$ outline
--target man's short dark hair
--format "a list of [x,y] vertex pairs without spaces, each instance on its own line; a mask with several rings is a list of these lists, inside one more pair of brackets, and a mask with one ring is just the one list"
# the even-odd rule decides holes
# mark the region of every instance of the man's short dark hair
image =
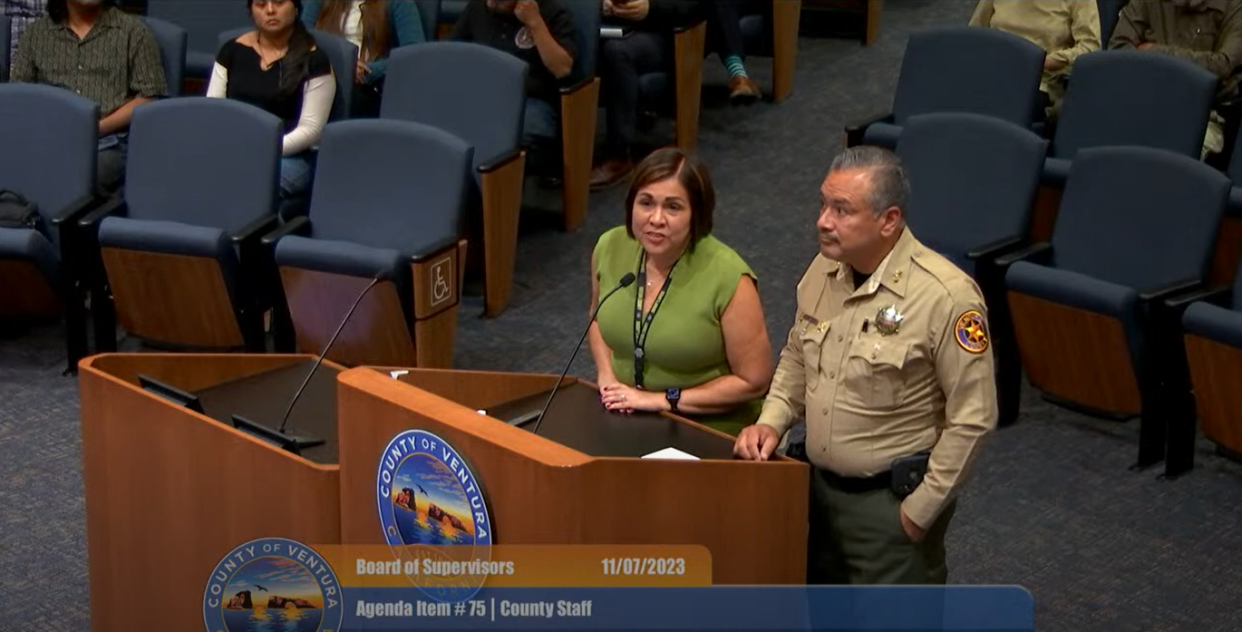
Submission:
[[909,197],[910,187],[901,160],[894,152],[880,147],[863,145],[847,148],[833,160],[829,173],[846,170],[864,169],[869,171],[871,188],[867,200],[873,214],[878,216],[891,207],[898,207],[904,214]]

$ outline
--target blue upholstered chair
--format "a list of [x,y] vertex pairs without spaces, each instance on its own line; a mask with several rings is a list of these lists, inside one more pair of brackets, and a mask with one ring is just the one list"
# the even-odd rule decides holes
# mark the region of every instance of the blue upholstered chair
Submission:
[[992,335],[1002,424],[1010,424],[1017,418],[1021,383],[1021,365],[1013,341],[1003,283],[994,266],[995,259],[1027,244],[1034,200],[1048,143],[1030,130],[993,117],[974,114],[941,113],[912,116],[907,122],[897,147],[912,188],[907,210],[907,223],[920,241],[950,259],[975,279],[985,296]]
[[[98,221],[97,238],[109,285],[98,296],[102,303],[110,290],[120,327],[151,344],[182,348],[201,348],[265,350],[263,314],[270,306],[274,271],[259,245],[261,237],[275,228],[282,123],[277,117],[240,101],[185,96],[146,105],[136,110],[131,125],[124,200],[95,212],[83,222],[89,226]],[[116,331],[104,329],[96,337],[112,337]]]
[[[1227,167],[1227,173],[1233,185],[1228,206],[1228,215],[1237,218],[1242,218],[1242,147],[1236,138],[1233,142],[1235,147]],[[1240,126],[1237,136],[1242,138],[1242,126]]]
[[1187,398],[1184,404],[1170,419],[1168,461],[1177,473],[1188,471],[1193,465],[1196,434],[1196,416],[1206,437],[1213,441],[1228,455],[1235,459],[1242,458],[1242,374],[1242,273],[1237,273],[1231,288],[1210,290],[1172,302],[1174,308],[1180,307],[1184,310],[1181,319],[1187,373],[1179,391]]
[[527,65],[512,55],[484,46],[458,42],[432,42],[394,50],[390,58],[380,118],[418,122],[450,132],[472,146],[474,177],[470,179],[471,241],[480,242],[483,262],[486,314],[493,317],[503,311],[511,298],[525,158],[521,143]]
[[1038,92],[1045,54],[1043,49],[1019,36],[998,30],[974,27],[942,27],[912,33],[906,47],[890,114],[846,129],[846,146],[865,144],[894,148],[907,118],[921,114],[943,112],[961,112],[991,116],[1025,127],[1031,127],[1035,117]]
[[1217,81],[1212,73],[1192,62],[1172,56],[1131,50],[1104,50],[1081,55],[1074,63],[1073,79],[1069,82],[1045,168],[1044,182],[1055,187],[1062,186],[1070,170],[1070,163],[1077,152],[1085,148],[1123,145],[1153,147],[1196,158],[1200,155]]
[[87,352],[86,291],[82,281],[84,261],[77,257],[75,222],[95,203],[98,107],[94,102],[66,90],[39,84],[4,84],[0,86],[0,145],[21,151],[0,151],[0,189],[17,192],[38,206],[42,225],[25,228],[0,228],[0,317],[53,316],[64,312],[67,328],[67,353],[70,371]]
[[205,80],[210,77],[219,48],[218,36],[221,32],[242,28],[253,28],[253,22],[243,2],[216,2],[201,0],[147,0],[147,16],[167,21],[187,30],[186,76]]
[[0,15],[0,82],[7,82],[9,77],[9,68],[10,62],[9,55],[11,44],[11,22],[7,16]]
[[309,215],[294,219],[264,239],[273,248],[300,350],[319,353],[344,323],[327,357],[344,365],[451,366],[465,242],[461,239],[473,151],[464,141],[443,130],[408,121],[369,119],[332,123],[325,128]]
[[160,49],[161,60],[167,85],[167,96],[172,97],[181,96],[183,79],[185,72],[188,36],[184,29],[170,22],[158,18],[146,17],[145,22],[151,30]]
[[1047,142],[1029,130],[993,117],[961,113],[939,113],[916,116],[909,119],[897,148],[911,185],[907,222],[922,242],[943,254],[972,276],[976,275],[978,261],[1024,245]]
[[1008,266],[1005,278],[1014,329],[1027,376],[1049,399],[1093,413],[1122,418],[1141,415],[1138,466],[1150,466],[1165,458],[1169,358],[1177,348],[1164,307],[1165,299],[1200,287],[1205,279],[1229,190],[1229,181],[1222,173],[1189,157],[1149,147],[1102,147],[1080,150],[1074,160],[1050,243],[1046,242],[1000,259],[999,266]]

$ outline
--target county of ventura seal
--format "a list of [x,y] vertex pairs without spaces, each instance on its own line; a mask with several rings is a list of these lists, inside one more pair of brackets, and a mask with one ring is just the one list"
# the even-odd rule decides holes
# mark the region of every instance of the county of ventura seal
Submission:
[[212,572],[204,594],[204,621],[208,632],[257,632],[265,630],[278,630],[294,632],[334,632],[340,629],[343,619],[343,595],[335,573],[323,558],[313,549],[296,541],[280,538],[264,538],[242,544],[225,556]]
[[[493,534],[484,493],[466,459],[441,437],[423,430],[407,430],[394,437],[381,454],[377,477],[377,508],[386,541],[399,558],[421,564],[429,557],[447,561],[472,559],[483,554],[490,555]],[[482,578],[420,575],[409,578],[431,598],[443,601],[460,601],[471,597],[482,585]]]

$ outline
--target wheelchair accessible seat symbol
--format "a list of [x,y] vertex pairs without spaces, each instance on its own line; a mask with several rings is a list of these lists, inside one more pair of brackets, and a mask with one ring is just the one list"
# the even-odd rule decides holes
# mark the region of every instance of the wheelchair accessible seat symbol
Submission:
[[436,262],[431,266],[430,271],[432,282],[432,294],[430,306],[434,308],[444,302],[449,301],[452,297],[452,277],[451,258],[448,257]]

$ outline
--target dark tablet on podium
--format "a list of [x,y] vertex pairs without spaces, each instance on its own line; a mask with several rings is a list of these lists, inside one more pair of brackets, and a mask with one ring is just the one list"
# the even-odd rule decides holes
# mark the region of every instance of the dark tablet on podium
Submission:
[[198,396],[167,384],[145,375],[139,375],[138,379],[141,387],[147,391],[200,414],[205,414]]

